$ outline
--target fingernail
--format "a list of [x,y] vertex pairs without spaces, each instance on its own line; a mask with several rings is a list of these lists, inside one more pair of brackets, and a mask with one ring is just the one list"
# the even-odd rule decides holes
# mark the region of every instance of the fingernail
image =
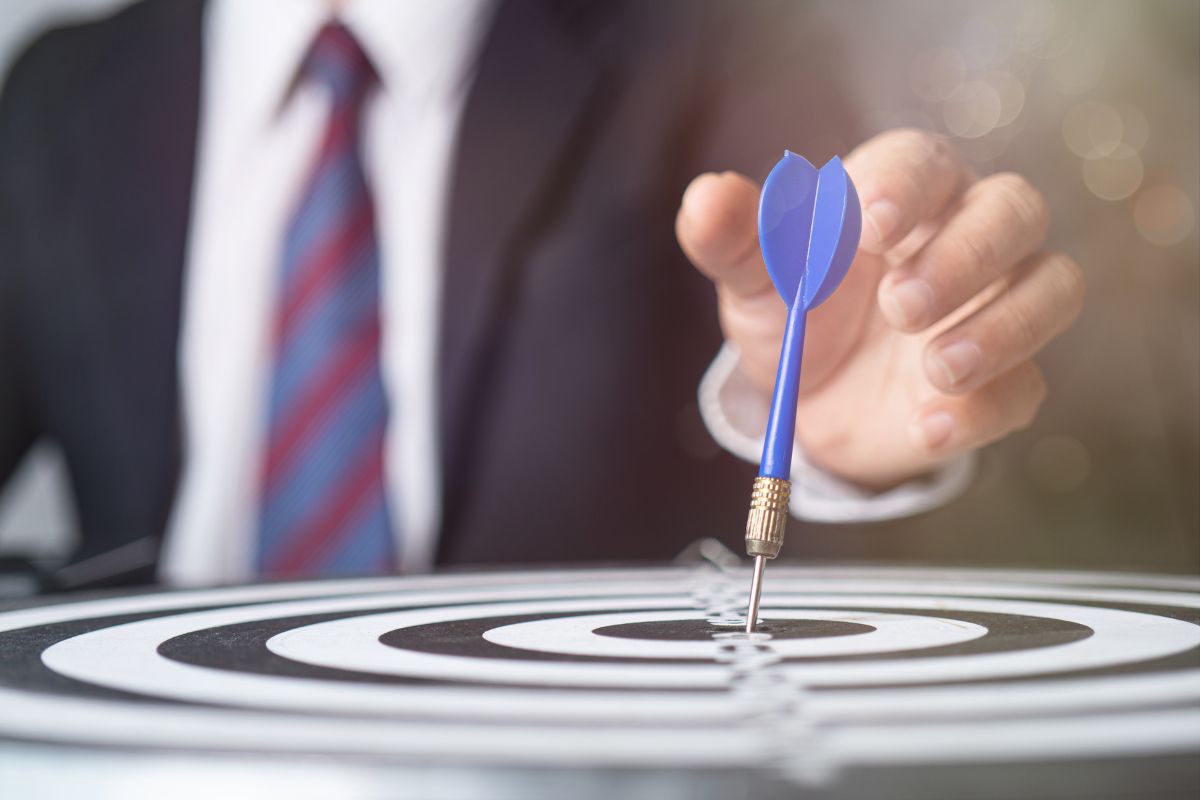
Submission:
[[886,295],[885,312],[893,326],[911,329],[923,326],[932,310],[934,298],[933,291],[927,282],[919,278],[906,278],[893,285]]
[[947,442],[953,432],[954,423],[953,418],[948,412],[938,411],[926,415],[913,423],[909,427],[909,435],[913,442],[919,447],[929,450],[935,450]]
[[866,218],[876,237],[875,249],[882,249],[889,240],[890,236],[894,233],[900,222],[900,211],[895,204],[887,200],[878,200],[871,203],[866,210]]
[[976,370],[982,359],[981,349],[972,341],[960,341],[943,348],[934,357],[934,361],[945,376],[948,383],[952,386],[957,386],[961,384]]

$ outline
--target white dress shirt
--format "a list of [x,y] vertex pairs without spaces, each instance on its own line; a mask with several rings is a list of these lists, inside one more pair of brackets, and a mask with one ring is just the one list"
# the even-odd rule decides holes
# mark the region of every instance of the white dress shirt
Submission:
[[[259,480],[271,368],[269,342],[284,234],[326,127],[330,100],[321,87],[295,82],[303,60],[329,14],[328,0],[214,0],[205,19],[200,131],[185,281],[180,357],[186,458],[162,562],[162,578],[178,585],[236,582],[253,578]],[[364,110],[364,166],[376,206],[381,259],[382,372],[390,406],[385,479],[404,569],[421,571],[432,563],[440,517],[436,421],[436,355],[443,230],[452,149],[479,47],[491,13],[491,0],[440,0],[431,3],[350,0],[338,15],[369,56],[382,80]]]
[[[329,14],[328,0],[213,0],[205,19],[200,130],[185,280],[180,354],[185,462],[161,563],[161,578],[176,585],[218,584],[253,579],[259,484],[271,368],[269,343],[284,232],[316,153],[330,106],[321,87],[295,82],[303,59]],[[416,572],[431,567],[441,515],[436,406],[436,362],[445,215],[453,146],[481,42],[492,14],[492,0],[440,0],[430,3],[350,0],[338,14],[374,63],[382,81],[364,111],[364,162],[376,206],[381,253],[382,371],[390,409],[384,472],[403,569]],[[970,464],[962,462],[933,481],[872,497],[813,469],[797,454],[793,512],[816,520],[861,520],[903,515],[944,501],[966,482]],[[701,384],[701,409],[715,439],[734,454],[757,463],[765,423],[764,398],[749,395],[736,369],[736,353],[725,349]]]

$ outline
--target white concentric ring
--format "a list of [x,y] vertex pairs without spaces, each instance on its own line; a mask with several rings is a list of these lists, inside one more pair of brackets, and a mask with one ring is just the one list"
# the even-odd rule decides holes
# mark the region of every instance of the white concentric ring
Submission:
[[[696,620],[698,612],[665,610],[564,616],[504,625],[485,631],[482,638],[492,643],[519,650],[567,655],[622,658],[718,659],[722,646],[720,640],[654,640],[610,637],[596,634],[597,629],[631,623]],[[874,630],[853,635],[773,640],[770,646],[773,653],[782,658],[807,658],[892,653],[957,644],[985,636],[988,629],[974,623],[924,616],[873,611],[844,611],[807,608],[771,608],[767,619],[846,622],[869,626]]]

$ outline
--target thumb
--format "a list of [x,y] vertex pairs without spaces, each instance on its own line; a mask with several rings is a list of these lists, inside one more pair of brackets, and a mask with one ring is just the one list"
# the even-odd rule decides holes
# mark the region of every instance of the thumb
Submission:
[[703,174],[695,178],[685,191],[676,220],[676,235],[681,247],[694,266],[722,289],[740,297],[752,297],[773,289],[758,247],[756,214],[760,190],[757,184],[745,176],[731,172]]

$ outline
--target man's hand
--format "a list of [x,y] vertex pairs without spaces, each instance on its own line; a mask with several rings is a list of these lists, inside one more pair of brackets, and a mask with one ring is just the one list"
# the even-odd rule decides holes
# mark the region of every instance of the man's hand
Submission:
[[[925,472],[963,452],[980,447],[1030,423],[1045,394],[1044,380],[1031,358],[1071,324],[1081,309],[1084,291],[1082,270],[1066,255],[1041,250],[1049,217],[1043,197],[1021,176],[1000,173],[978,180],[947,143],[919,131],[901,130],[884,133],[859,147],[844,161],[864,208],[860,250],[842,286],[808,318],[796,438],[814,464],[866,487],[883,488]],[[716,283],[724,336],[741,350],[740,370],[770,398],[787,309],[768,278],[758,247],[756,221],[759,188],[752,180],[732,172],[698,176],[686,190],[676,222],[677,240],[696,267]]]

